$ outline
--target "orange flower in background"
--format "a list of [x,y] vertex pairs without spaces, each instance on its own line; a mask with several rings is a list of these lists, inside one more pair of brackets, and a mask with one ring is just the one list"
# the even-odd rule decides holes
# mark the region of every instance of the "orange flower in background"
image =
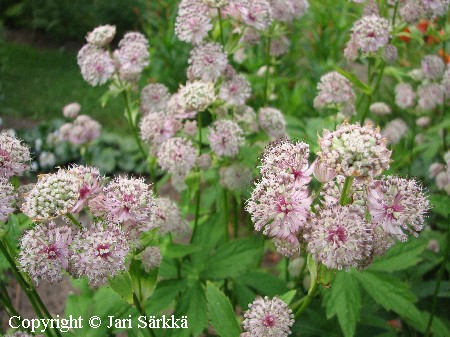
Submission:
[[[399,38],[406,43],[409,43],[411,39],[409,36],[400,36]],[[407,27],[406,26],[403,30],[404,33],[409,33],[407,34],[411,33],[410,29]]]
[[428,26],[429,26],[431,22],[427,20],[421,19],[419,23],[417,26],[418,30],[423,34],[425,34],[427,32]]
[[443,61],[447,64],[450,64],[450,54],[446,53],[443,49],[441,49],[438,51],[438,55],[442,57],[445,60]]

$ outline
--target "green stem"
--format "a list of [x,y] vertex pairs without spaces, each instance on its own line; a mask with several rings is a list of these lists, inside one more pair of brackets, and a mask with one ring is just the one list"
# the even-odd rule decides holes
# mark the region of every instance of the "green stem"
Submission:
[[[192,243],[196,233],[198,225],[199,219],[200,210],[201,194],[201,170],[197,169],[197,171],[199,174],[198,188],[196,192],[196,203],[195,212],[194,225],[193,232],[191,238],[190,243]],[[201,131],[202,127],[202,123],[201,112],[197,112],[197,120],[198,136],[199,140],[198,145],[198,153],[199,157],[201,155],[202,145],[202,133]]]
[[218,13],[218,17],[220,32],[220,37],[222,46],[226,45],[224,43],[223,24],[221,14],[221,8],[217,8]]
[[310,290],[307,295],[302,302],[300,307],[296,313],[295,315],[295,319],[298,319],[301,314],[305,311],[312,301],[319,287],[319,283],[317,282],[315,282],[313,286]]
[[234,233],[233,237],[236,238],[238,237],[238,222],[239,224],[238,215],[238,205],[239,207],[237,200],[236,201],[234,197],[233,199],[234,200],[233,205],[233,231]]
[[65,215],[75,224],[75,225],[81,229],[83,229],[83,228],[82,224],[71,214],[69,213]]
[[340,203],[341,206],[344,206],[348,204],[348,202],[347,198],[354,179],[353,177],[346,177],[343,188],[339,203]]
[[425,337],[431,336],[431,330],[434,317],[436,313],[437,305],[437,299],[441,284],[445,273],[446,267],[450,252],[450,214],[447,215],[447,226],[446,245],[441,265],[439,271],[438,278],[434,292],[433,296],[432,305],[432,311],[429,318],[425,334],[424,333]]
[[[4,284],[0,284],[1,291],[0,294],[0,304],[2,304],[10,318],[14,317],[14,320],[17,325],[20,325],[20,318],[22,317],[14,307],[11,300],[9,296],[6,288]],[[26,331],[30,333],[31,335],[31,329],[26,327]]]
[[264,92],[264,100],[265,106],[267,106],[269,101],[270,96],[269,91],[269,77],[270,73],[271,57],[270,53],[271,43],[271,36],[269,36],[267,40],[266,59],[266,69],[265,73]]
[[223,192],[223,200],[224,216],[224,228],[225,240],[227,241],[229,240],[228,223],[229,223],[228,218],[228,194],[226,189],[224,187]]
[[[380,70],[379,68],[378,76],[376,80],[375,85],[372,89],[370,94],[368,96],[368,102],[366,107],[361,118],[360,122],[361,126],[364,122],[367,116],[374,96],[377,92],[381,83],[381,80],[384,73],[386,63],[383,61],[381,61]],[[371,62],[369,59],[369,65],[368,69],[369,79],[371,78]],[[369,81],[369,85],[371,84]]]
[[395,24],[398,11],[398,6],[399,2],[400,1],[396,0],[395,7],[394,6],[394,11],[392,23],[392,28],[394,29]]
[[127,90],[125,90],[122,92],[125,103],[125,104],[128,122],[133,136],[135,139],[135,141],[138,146],[139,150],[144,158],[147,158],[147,153],[144,149],[140,138],[136,127],[133,122],[132,113],[130,105],[130,101],[129,94]]
[[[143,316],[147,317],[147,316],[139,301],[139,300],[135,293],[133,291],[133,301],[136,307],[136,308],[141,316]],[[155,337],[157,337],[156,336],[153,330],[147,325],[146,327],[150,335],[150,336]]]

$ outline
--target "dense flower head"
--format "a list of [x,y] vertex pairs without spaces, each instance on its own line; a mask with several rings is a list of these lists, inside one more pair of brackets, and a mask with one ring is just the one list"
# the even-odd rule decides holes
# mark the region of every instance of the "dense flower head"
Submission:
[[150,83],[143,88],[141,92],[140,109],[142,114],[146,115],[149,113],[162,111],[165,109],[170,97],[169,89],[165,85],[158,83]]
[[109,221],[116,224],[121,224],[127,236],[132,239],[136,239],[141,232],[154,228],[153,224],[155,203],[151,185],[146,184],[143,179],[135,178],[131,178],[124,176],[119,176],[106,185],[103,192],[105,197],[105,206],[108,211],[106,218]]
[[421,2],[414,0],[409,0],[404,3],[404,5],[400,7],[399,12],[400,16],[405,23],[413,24],[417,23],[423,16],[425,14],[425,10]]
[[67,123],[62,125],[59,130],[59,135],[61,139],[75,145],[80,145],[84,144],[89,143],[96,139],[100,136],[101,129],[101,125],[90,117],[86,115],[80,115],[71,123]]
[[276,139],[281,138],[286,136],[286,122],[284,117],[282,113],[277,109],[269,107],[265,108],[261,108],[259,111],[258,116],[259,123],[261,127],[271,138]]
[[429,84],[424,84],[419,86],[417,91],[418,101],[418,106],[423,110],[434,110],[437,106],[442,104],[444,100],[444,96],[443,85],[436,83],[431,83]]
[[375,0],[367,0],[363,9],[363,16],[376,15],[380,15],[378,5]]
[[[330,180],[324,184],[322,189],[320,192],[320,196],[323,201],[322,204],[327,206],[325,207],[331,208],[340,205],[340,198],[341,198],[345,181],[345,177],[341,175],[334,176],[334,180]],[[361,206],[366,204],[366,198],[365,185],[364,181],[358,179],[354,179],[349,189],[347,194],[347,198],[353,202],[351,203]]]
[[225,102],[230,105],[239,106],[244,105],[249,98],[251,94],[251,86],[248,80],[242,75],[235,75],[229,79],[222,82],[219,92],[219,98]]
[[290,329],[294,322],[294,316],[291,310],[287,304],[277,297],[270,299],[267,297],[262,298],[258,296],[253,303],[249,304],[249,309],[244,314],[243,328],[248,334],[248,336],[269,337],[285,337],[289,336],[291,332]]
[[355,101],[355,95],[353,90],[352,85],[349,80],[342,75],[335,71],[326,74],[321,77],[320,81],[317,86],[318,93],[314,101],[314,108],[323,108],[330,105],[335,104],[343,104]]
[[447,67],[447,69],[444,74],[443,76],[442,85],[446,100],[450,98],[450,67]]
[[163,197],[155,198],[155,215],[153,221],[153,225],[159,229],[159,233],[163,235],[168,233],[177,234],[181,236],[187,235],[190,231],[189,225],[187,221],[182,218],[178,205],[173,201],[168,198]]
[[211,167],[212,161],[211,155],[207,153],[204,153],[197,157],[196,164],[196,166],[205,171],[209,169]]
[[101,193],[104,182],[104,177],[100,173],[98,168],[88,166],[74,165],[68,169],[68,172],[75,174],[81,182],[81,186],[79,192],[79,196],[78,200],[76,204],[71,211],[71,213],[77,213],[81,211],[87,204],[89,200]]
[[25,201],[22,207],[22,211],[29,217],[35,221],[45,221],[50,220],[58,216],[64,215],[72,211],[79,200],[81,187],[83,182],[78,175],[66,170],[61,169],[56,173],[52,174],[40,175],[37,182],[25,197]]
[[311,178],[312,169],[309,165],[308,161],[309,155],[309,145],[303,142],[295,142],[285,139],[280,139],[273,142],[267,146],[262,157],[260,170],[263,177],[281,183],[279,184],[290,183],[300,187],[310,182]]
[[391,64],[395,62],[397,60],[398,56],[398,52],[397,47],[391,44],[387,44],[383,50],[382,57],[385,62],[389,64]]
[[365,221],[364,214],[364,208],[356,205],[350,205],[346,206],[336,206],[322,209],[316,214],[312,214],[312,228],[310,234],[304,236],[308,243],[307,249],[316,260],[331,269],[348,269],[351,267],[360,267],[369,255],[370,257],[372,236],[370,224]]
[[144,249],[137,257],[138,259],[142,261],[142,265],[144,266],[144,270],[148,273],[152,268],[159,267],[162,261],[162,257],[160,248],[156,246],[149,246]]
[[67,226],[57,226],[53,221],[48,224],[40,224],[29,230],[23,235],[20,241],[20,251],[18,259],[19,264],[22,270],[29,274],[32,280],[37,284],[42,280],[46,280],[51,282],[60,281],[62,278],[62,271],[68,269],[68,260],[69,254],[68,247],[72,239],[71,232],[71,228]]
[[115,66],[114,62],[107,52],[95,45],[91,44],[86,44],[78,53],[77,58],[77,62],[79,66],[84,80],[92,86],[102,85],[108,81],[112,76],[115,70]]
[[197,44],[201,43],[213,26],[210,18],[208,14],[209,12],[209,6],[201,0],[182,0],[179,5],[179,9],[175,25],[175,32],[178,38],[182,41],[188,42],[193,44]]
[[70,248],[69,272],[75,277],[80,277],[87,276],[90,283],[95,284],[102,283],[119,272],[125,269],[125,257],[129,250],[126,237],[119,225],[115,224],[99,222],[78,232],[74,237]]
[[388,233],[399,240],[403,241],[407,241],[407,234],[412,234],[416,236],[423,229],[424,219],[426,213],[430,207],[428,200],[423,192],[421,187],[416,181],[392,176],[388,176],[371,182],[368,188],[368,206],[372,223],[382,227]]
[[404,120],[400,118],[396,118],[388,123],[386,125],[381,132],[382,137],[386,139],[386,144],[397,144],[406,134],[409,130],[408,126]]
[[216,99],[214,88],[214,84],[211,82],[193,81],[195,82],[189,82],[184,86],[179,89],[178,95],[179,101],[181,105],[185,112],[194,111],[198,112],[204,110],[210,106]]
[[312,203],[312,199],[308,192],[306,186],[297,187],[292,184],[281,185],[269,179],[264,178],[256,184],[247,203],[246,209],[250,214],[256,230],[260,231],[264,228],[263,233],[268,236],[283,239],[289,239],[294,241],[301,230],[307,228],[307,221],[310,211],[310,207]]
[[296,237],[292,236],[285,239],[275,238],[274,237],[273,242],[275,246],[278,253],[292,260],[300,256],[300,243],[299,241]]
[[147,39],[143,34],[136,32],[130,32],[125,34],[123,38],[119,43],[119,48],[116,52],[115,56],[119,64],[119,68],[120,76],[125,80],[134,80],[138,78],[144,69],[149,63],[149,47]]
[[258,30],[264,30],[269,27],[272,21],[272,9],[270,4],[268,0],[247,0],[242,2],[242,5],[239,9],[242,20],[245,24]]
[[436,55],[426,55],[422,60],[421,64],[423,73],[425,77],[431,80],[437,80],[441,78],[443,74],[445,69],[445,65],[441,57]]
[[113,40],[116,33],[116,27],[112,25],[105,25],[97,27],[95,29],[87,34],[86,39],[87,42],[98,46],[98,47],[102,47],[107,45]]
[[448,12],[450,4],[450,0],[421,0],[423,6],[427,11],[431,17],[439,16],[443,16]]
[[274,38],[271,42],[270,49],[270,55],[276,57],[278,57],[287,53],[289,49],[290,45],[290,41],[287,37],[283,35],[278,38]]
[[29,169],[29,162],[31,161],[30,150],[22,141],[8,132],[4,131],[0,133],[0,177],[2,176],[8,178],[16,175],[19,176]]
[[221,167],[220,172],[220,184],[224,187],[230,190],[235,191],[239,191],[244,190],[249,187],[253,179],[253,173],[251,168],[241,164],[238,163],[228,166]]
[[234,108],[234,118],[246,133],[253,133],[259,131],[258,119],[257,115],[255,111],[252,107],[245,105],[241,105],[243,106],[238,106]]
[[17,195],[12,184],[4,177],[0,177],[0,221],[6,221],[9,215],[14,212],[15,208],[14,206]]
[[140,124],[141,138],[146,142],[152,142],[157,145],[170,138],[174,136],[181,127],[181,123],[173,116],[169,115],[164,111],[157,112],[151,112],[149,113],[141,119]]
[[77,117],[81,108],[80,104],[76,102],[72,102],[74,103],[67,104],[63,109],[63,116],[67,118],[73,119]]
[[381,48],[387,45],[389,41],[392,28],[388,20],[377,15],[373,14],[371,15],[362,17],[361,19],[355,22],[352,28],[353,33],[352,38],[357,46],[363,53],[376,52]]
[[391,114],[392,110],[390,107],[390,106],[383,102],[376,102],[372,104],[371,104],[369,109],[373,114],[382,116],[385,115]]
[[173,137],[163,142],[159,148],[157,156],[158,160],[158,163],[163,170],[167,171],[173,175],[184,179],[186,176],[195,165],[196,161],[196,150],[190,140],[179,137]]
[[285,22],[290,22],[296,18],[299,18],[305,15],[309,7],[309,4],[307,0],[271,0],[270,2],[272,9],[272,15],[274,20]]
[[226,6],[228,4],[229,0],[203,0],[204,3],[211,7],[218,8],[220,8]]
[[395,88],[395,101],[397,106],[403,109],[405,109],[410,108],[414,106],[415,98],[415,94],[413,89],[410,84],[406,83],[399,83]]
[[215,82],[228,65],[227,55],[223,52],[223,47],[219,44],[210,42],[200,45],[196,47],[191,51],[189,60],[188,61],[190,66],[187,72],[195,79],[199,79],[206,82]]
[[210,146],[212,150],[217,156],[234,157],[239,153],[239,149],[244,143],[243,131],[240,127],[235,121],[229,120],[217,120],[209,129],[209,134],[208,138],[210,142]]
[[321,160],[337,172],[346,176],[363,177],[374,177],[389,167],[391,153],[386,147],[385,141],[382,137],[378,129],[373,129],[371,125],[360,126],[359,124],[348,124],[344,123],[338,127],[336,131],[332,132],[324,130],[323,137],[319,139],[321,150],[318,154]]

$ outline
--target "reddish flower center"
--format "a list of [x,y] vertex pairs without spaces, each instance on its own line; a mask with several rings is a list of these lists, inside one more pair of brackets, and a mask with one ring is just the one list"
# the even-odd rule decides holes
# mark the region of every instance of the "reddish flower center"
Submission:
[[110,248],[109,250],[110,246],[107,244],[99,244],[97,247],[98,256],[103,257],[101,258],[106,258],[110,256],[111,255]]
[[274,327],[276,322],[274,317],[271,315],[266,315],[263,320],[262,322],[263,326],[268,327]]
[[283,213],[286,215],[290,212],[292,207],[290,203],[287,202],[284,196],[280,196],[275,207],[277,212],[279,213]]
[[88,186],[87,185],[83,185],[83,186],[80,190],[80,199],[85,199],[89,194],[90,190]]
[[58,256],[58,250],[53,244],[44,248],[42,252],[46,254],[47,254],[47,259],[56,259]]
[[328,233],[328,241],[332,242],[336,244],[340,242],[345,243],[347,236],[346,231],[344,227],[339,226],[335,229],[329,230]]

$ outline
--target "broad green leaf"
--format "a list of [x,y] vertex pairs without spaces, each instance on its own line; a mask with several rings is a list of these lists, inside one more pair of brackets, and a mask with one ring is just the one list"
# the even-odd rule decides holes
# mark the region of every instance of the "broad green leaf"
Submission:
[[313,258],[311,254],[310,253],[307,257],[307,266],[310,273],[311,281],[310,280],[310,285],[311,285],[309,290],[308,293],[310,292],[315,282],[316,283],[317,282],[318,268],[317,263]]
[[165,280],[158,282],[158,283],[154,291],[151,295],[147,302],[147,307],[146,305],[147,312],[155,313],[160,313],[164,309],[168,308],[170,305],[176,298],[180,292],[186,287],[186,282],[183,278],[179,280]]
[[158,274],[158,268],[153,268],[147,273],[144,268],[141,261],[136,260],[132,260],[130,267],[130,274],[132,282],[133,291],[137,296],[141,305],[145,306],[147,300],[150,296],[155,288]]
[[369,95],[373,92],[372,91],[371,87],[364,83],[355,75],[351,73],[347,72],[342,69],[338,67],[336,67],[335,70],[345,77],[357,87],[361,89],[365,94]]
[[210,257],[203,273],[202,276],[209,279],[223,279],[229,277],[234,277],[247,270],[252,267],[256,267],[261,259],[263,252],[263,245],[261,239],[257,238],[247,238],[245,239],[239,239],[230,241],[217,248],[217,250],[214,255]]
[[444,217],[447,217],[449,213],[450,209],[447,205],[450,205],[450,197],[446,195],[431,195],[430,197],[430,201],[433,207],[433,211],[439,214]]
[[391,310],[395,312],[403,318],[414,324],[414,327],[420,331],[424,330],[426,325],[423,316],[414,304],[416,298],[407,285],[394,276],[384,274],[370,271],[358,272],[353,272],[360,284],[371,297],[386,310]]
[[164,254],[164,256],[171,258],[180,258],[198,251],[202,250],[202,248],[198,246],[194,245],[171,244],[170,244],[166,247],[166,250]]
[[289,305],[292,301],[296,294],[296,290],[292,290],[288,292],[287,292],[279,297],[279,298],[287,304]]
[[123,272],[110,279],[109,277],[109,284],[113,290],[119,294],[122,298],[130,304],[132,305],[133,303],[133,293],[132,280],[130,274],[127,272]]
[[208,305],[208,310],[211,322],[219,336],[226,337],[239,337],[240,333],[240,328],[234,312],[230,302],[228,298],[212,283],[208,281],[206,287],[206,293]]
[[[439,317],[434,316],[432,324],[432,329],[431,329],[433,337],[446,337],[450,336],[450,331],[449,329]],[[428,322],[430,314],[431,313],[425,312],[420,312],[424,315],[424,319],[427,323]]]
[[403,243],[399,243],[388,251],[386,255],[378,259],[371,265],[369,269],[376,271],[392,272],[405,269],[412,266],[417,265],[421,260],[420,254],[425,250],[426,246],[426,242],[419,240],[413,240]]
[[259,270],[255,270],[240,275],[234,278],[235,281],[240,283],[254,290],[254,292],[260,295],[265,296],[269,296],[271,297],[286,293],[289,290],[286,286],[285,282],[278,277],[269,273]]
[[357,280],[353,274],[345,271],[337,272],[337,274],[331,286],[331,294],[326,305],[327,317],[328,319],[336,315],[343,332],[346,337],[354,336],[356,328],[356,324],[359,320],[361,305],[361,300],[360,291]]

